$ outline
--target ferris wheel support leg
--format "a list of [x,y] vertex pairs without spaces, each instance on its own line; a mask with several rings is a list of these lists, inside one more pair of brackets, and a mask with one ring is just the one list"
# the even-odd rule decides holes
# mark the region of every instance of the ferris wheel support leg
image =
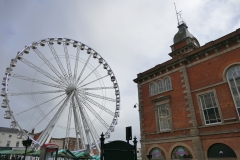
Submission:
[[[78,131],[77,128],[75,128],[76,136],[77,150],[80,150],[79,137]],[[83,142],[83,138],[80,137],[82,146],[84,147]],[[75,122],[75,126],[77,126],[76,120]]]
[[[91,141],[89,135],[89,127],[87,125],[86,119],[80,109],[79,110],[79,115],[82,119],[83,124],[85,132],[86,138],[87,138],[87,142],[90,153],[92,153]],[[80,107],[82,107],[81,105]]]
[[[89,134],[87,135],[90,135],[91,132],[92,137],[93,136],[95,136],[95,139],[98,139],[99,135],[98,135],[96,130],[91,122],[91,121],[86,112],[84,107],[83,106],[81,112],[82,110],[82,114],[83,116],[81,117],[85,117],[84,118],[86,121],[86,126],[87,124],[90,128],[91,126],[91,130],[89,128],[89,131],[91,131],[90,133],[88,131]],[[93,147],[93,143],[95,146],[98,145],[98,143],[96,144],[94,140],[92,145],[91,143],[91,148]],[[88,121],[88,125],[87,123]]]
[[70,128],[72,113],[72,104],[70,104],[68,116],[67,128],[66,133],[65,141],[64,146],[65,144],[64,149],[68,149],[69,137],[70,132]]
[[79,120],[78,115],[76,110],[76,106],[74,100],[74,96],[72,99],[73,109],[75,124],[76,135],[78,148],[79,150],[79,144],[78,135],[80,135],[82,147],[84,149],[86,148],[85,143],[83,131],[84,128],[80,120],[81,119],[83,118],[81,116]]
[[40,146],[47,142],[51,139],[52,134],[62,114],[62,113],[66,107],[64,106],[66,106],[73,95],[74,94],[74,90],[73,92],[69,94],[67,98],[62,105],[58,110],[57,112],[49,123],[48,125],[41,134],[37,140],[39,142]]
[[[90,129],[90,133],[91,133],[93,139],[98,151],[99,154],[100,152],[100,150],[97,140],[93,134],[94,133],[92,128],[90,126],[88,122],[86,121],[88,123],[86,123],[89,129]],[[82,112],[82,107],[81,102],[76,92],[75,91],[75,95],[79,108],[81,113],[83,113],[83,110]],[[84,118],[87,117],[83,114]]]

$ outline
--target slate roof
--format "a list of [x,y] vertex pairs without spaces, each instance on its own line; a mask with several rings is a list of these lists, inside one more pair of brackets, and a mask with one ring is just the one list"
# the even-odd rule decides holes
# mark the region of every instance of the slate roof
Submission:
[[[17,129],[13,129],[6,127],[0,127],[0,133],[4,132],[7,133],[17,133],[20,131]],[[29,131],[23,130],[26,132],[27,132]],[[32,135],[31,132],[30,135]]]
[[0,132],[4,132],[13,133],[18,133],[18,129],[12,129],[5,127],[0,127]]

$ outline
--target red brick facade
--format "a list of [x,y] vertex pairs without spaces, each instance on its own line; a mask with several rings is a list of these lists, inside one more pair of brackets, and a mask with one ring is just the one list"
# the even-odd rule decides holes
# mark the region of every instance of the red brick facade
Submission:
[[[216,40],[208,43],[200,47],[192,46],[183,49],[186,39],[186,38],[172,46],[173,50],[170,54],[173,58],[168,61],[137,75],[139,76],[133,81],[138,84],[139,102],[139,110],[141,134],[142,159],[146,160],[149,153],[155,148],[160,149],[165,155],[165,159],[169,160],[174,159],[173,154],[175,148],[181,146],[186,148],[192,154],[192,159],[199,160],[205,160],[213,158],[209,147],[220,144],[226,145],[232,149],[235,153],[236,157],[240,159],[240,120],[226,76],[228,69],[235,66],[240,65],[240,28],[238,30]],[[210,94],[211,92],[214,96],[217,105],[214,114],[218,108],[220,122],[208,124],[204,117],[205,111],[210,113],[210,110],[203,111],[200,100],[200,95]],[[169,130],[160,129],[161,125],[158,119],[159,115],[157,107],[163,104],[167,104],[170,119]],[[163,84],[166,77],[170,78],[172,88],[170,90],[150,95],[150,84],[155,84],[157,91],[157,86],[158,80],[162,80]],[[221,156],[227,154],[220,150],[216,156]],[[176,154],[184,153],[179,150]]]

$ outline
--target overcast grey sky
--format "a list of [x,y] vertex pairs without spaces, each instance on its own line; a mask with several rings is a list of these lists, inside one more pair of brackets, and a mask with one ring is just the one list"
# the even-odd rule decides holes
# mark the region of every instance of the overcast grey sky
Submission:
[[[171,51],[170,47],[173,43],[173,37],[178,31],[174,5],[175,1],[177,9],[182,11],[182,17],[187,24],[190,32],[197,38],[201,45],[221,37],[235,30],[240,27],[240,0],[138,0],[113,0],[109,1],[105,0],[99,1],[94,0],[90,1],[64,0],[20,0],[16,1],[12,0],[0,0],[0,75],[4,76],[5,69],[9,66],[11,58],[15,58],[18,51],[22,50],[24,46],[41,39],[52,37],[64,37],[74,39],[84,43],[98,52],[108,62],[115,74],[119,84],[121,95],[121,114],[119,122],[111,136],[111,140],[125,140],[125,126],[133,126],[133,135],[139,139],[139,119],[138,110],[133,108],[133,105],[138,102],[137,90],[137,86],[132,80],[136,78],[137,74],[155,66],[170,59],[168,55]],[[9,126],[10,122],[3,119],[4,109],[0,109],[0,114],[2,117],[0,121],[0,126]]]

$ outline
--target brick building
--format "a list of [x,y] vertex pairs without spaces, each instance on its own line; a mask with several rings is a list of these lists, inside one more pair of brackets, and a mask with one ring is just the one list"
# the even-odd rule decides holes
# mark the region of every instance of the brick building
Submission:
[[[77,145],[77,141],[76,137],[68,137],[67,139],[65,138],[56,138],[52,137],[49,142],[45,142],[48,143],[53,143],[59,146],[59,149],[64,149],[66,148],[71,151],[78,150]],[[32,135],[33,134],[34,134],[34,139],[37,140],[39,136],[40,136],[42,132],[38,133],[34,133],[36,134],[33,133],[34,131],[32,131]],[[79,139],[79,145],[80,149],[84,148],[82,146],[81,139]],[[68,141],[68,144],[65,144],[66,140]]]
[[240,113],[240,29],[213,41],[207,43],[201,47],[198,41],[188,30],[187,24],[183,22],[178,26],[179,30],[174,37],[174,44],[171,46],[172,52],[168,54],[173,58],[167,61],[152,68],[148,70],[138,74],[134,82],[138,84],[140,125],[141,133],[142,160],[146,160],[148,153],[152,155],[154,159],[165,159],[169,160],[176,159],[191,159],[200,160],[215,159],[240,158],[240,121],[239,117]]

